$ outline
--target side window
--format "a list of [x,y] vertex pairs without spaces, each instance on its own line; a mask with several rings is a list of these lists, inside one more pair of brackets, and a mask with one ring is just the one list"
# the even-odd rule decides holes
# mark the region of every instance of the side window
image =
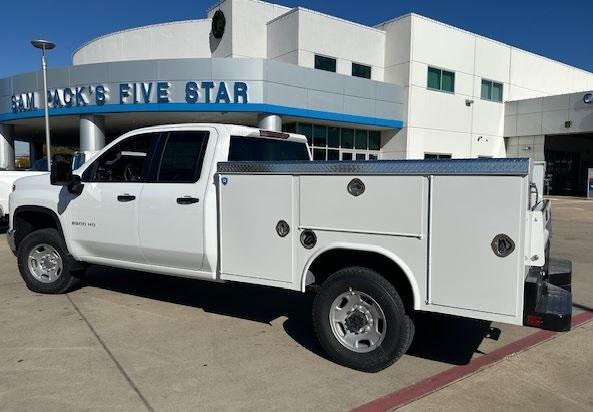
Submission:
[[309,155],[306,145],[302,143],[291,141],[262,138],[235,136],[231,136],[228,161],[280,161],[309,160]]
[[85,172],[83,176],[83,180],[99,182],[137,182],[146,180],[149,170],[149,166],[151,150],[157,142],[159,133],[151,133],[134,136],[126,139],[112,147],[111,149],[99,157]]
[[205,152],[207,147],[209,132],[203,131],[181,131],[179,132],[171,132],[166,139],[156,179],[157,182],[188,183],[193,183],[199,180],[200,176]]

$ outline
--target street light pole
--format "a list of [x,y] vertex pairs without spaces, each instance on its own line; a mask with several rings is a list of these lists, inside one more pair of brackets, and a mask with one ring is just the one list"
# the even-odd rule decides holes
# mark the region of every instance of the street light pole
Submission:
[[45,123],[46,144],[46,148],[47,162],[48,171],[51,171],[51,160],[50,137],[49,112],[48,107],[48,98],[47,75],[47,71],[46,50],[50,50],[55,48],[55,43],[45,40],[34,40],[30,42],[34,47],[42,50],[42,56],[41,60],[42,64],[43,82],[44,101]]

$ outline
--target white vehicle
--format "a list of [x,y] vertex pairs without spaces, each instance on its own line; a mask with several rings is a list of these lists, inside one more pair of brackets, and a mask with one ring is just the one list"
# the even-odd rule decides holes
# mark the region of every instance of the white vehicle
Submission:
[[9,208],[8,202],[9,196],[13,189],[13,186],[18,179],[30,176],[34,176],[42,174],[49,174],[45,171],[13,170],[15,171],[2,170],[0,173],[0,222],[8,222]]
[[530,185],[530,162],[526,159],[508,159],[311,162],[304,136],[219,124],[184,124],[146,128],[129,133],[114,141],[72,175],[70,164],[55,161],[51,176],[38,176],[19,180],[10,198],[11,217],[8,241],[17,256],[19,269],[29,289],[43,293],[65,293],[77,282],[86,264],[96,264],[221,282],[234,281],[316,293],[313,309],[314,328],[322,346],[337,363],[372,373],[390,365],[405,353],[413,339],[415,312],[426,311],[556,330],[570,330],[571,312],[570,261],[549,262],[550,206],[535,195]]

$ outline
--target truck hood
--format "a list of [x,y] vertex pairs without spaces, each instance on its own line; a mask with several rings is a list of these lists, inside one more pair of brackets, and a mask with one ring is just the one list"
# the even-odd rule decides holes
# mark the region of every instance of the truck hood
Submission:
[[34,176],[45,175],[49,175],[49,172],[45,171],[0,171],[0,182],[11,183],[19,179]]
[[48,172],[28,172],[31,173],[36,173],[33,175],[28,175],[23,177],[19,177],[15,182],[15,184],[18,190],[30,188],[29,189],[35,188],[46,187],[50,186],[50,176]]

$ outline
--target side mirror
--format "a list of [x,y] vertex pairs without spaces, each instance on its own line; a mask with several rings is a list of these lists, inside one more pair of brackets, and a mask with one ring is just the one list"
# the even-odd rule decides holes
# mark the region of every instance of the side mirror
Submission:
[[63,186],[68,185],[72,180],[72,171],[70,162],[61,156],[56,156],[53,160],[51,166],[50,177],[50,181],[52,185]]
[[77,195],[81,194],[84,186],[79,175],[72,175],[72,164],[62,156],[56,156],[52,162],[50,174],[50,184],[58,186],[67,186],[69,192]]
[[84,187],[84,185],[81,180],[81,177],[77,175],[72,175],[72,177],[71,181],[68,185],[68,189],[70,193],[77,195],[81,194]]

